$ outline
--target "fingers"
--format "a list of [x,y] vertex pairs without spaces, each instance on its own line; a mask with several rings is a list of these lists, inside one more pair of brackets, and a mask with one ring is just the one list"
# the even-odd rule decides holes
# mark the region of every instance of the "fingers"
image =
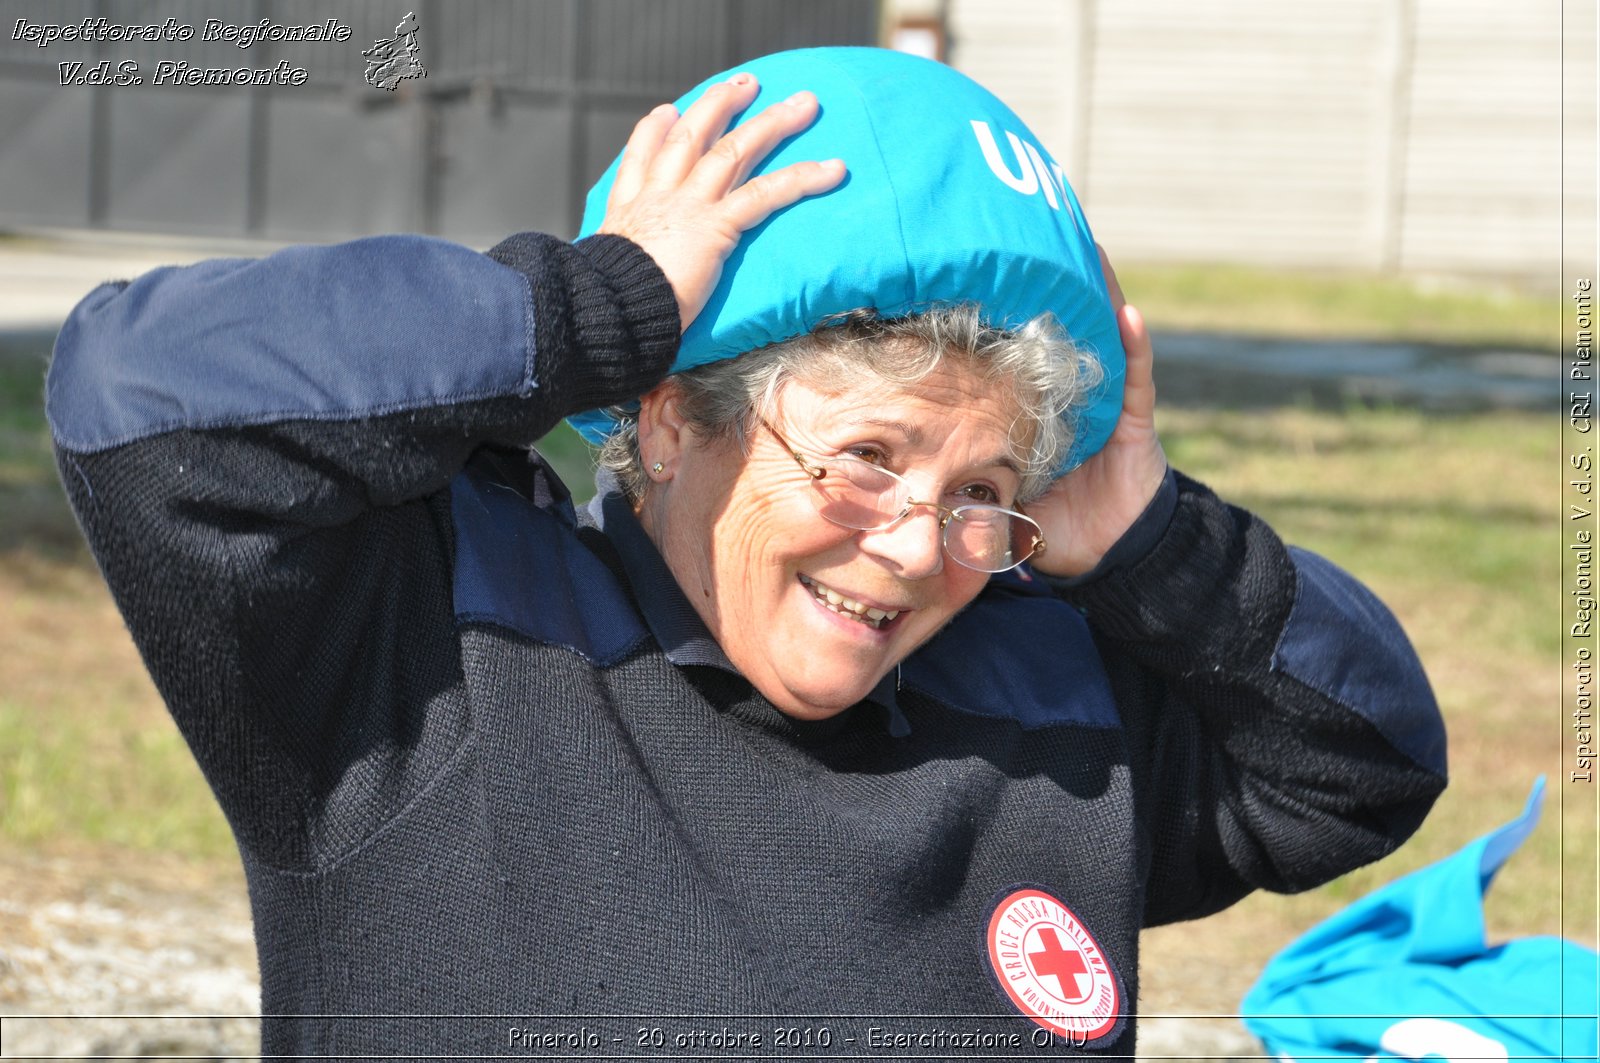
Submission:
[[802,91],[777,104],[768,107],[721,138],[693,168],[686,183],[707,198],[722,196],[743,182],[752,170],[783,141],[807,128],[818,116],[817,98],[810,91]]
[[806,197],[829,191],[845,177],[846,167],[841,159],[807,161],[793,164],[745,183],[723,201],[728,220],[742,232],[753,228],[773,213]]
[[1135,307],[1128,305],[1115,272],[1103,247],[1096,243],[1102,274],[1111,298],[1126,359],[1124,390],[1124,411],[1139,418],[1153,418],[1155,391],[1153,375],[1153,346],[1142,315]]
[[1120,314],[1121,309],[1126,305],[1126,300],[1108,256],[1102,246],[1096,243],[1096,248],[1099,258],[1102,274],[1111,297],[1114,310]]
[[659,106],[636,124],[614,175],[605,213],[597,232],[628,237],[654,259],[673,288],[685,329],[704,306],[742,235],[778,210],[836,186],[846,174],[842,160],[794,163],[753,179],[749,175],[781,142],[810,126],[820,110],[815,95],[803,91],[754,115],[740,127],[725,134],[730,121],[753,102],[759,89],[753,76],[741,74],[709,89],[679,116],[672,105]]
[[1143,419],[1153,419],[1155,400],[1155,389],[1153,369],[1153,346],[1142,315],[1137,308],[1123,304],[1116,315],[1126,358],[1124,389],[1124,413]]
[[733,117],[753,102],[758,90],[756,79],[747,73],[740,73],[727,81],[711,86],[683,114],[670,128],[649,167],[645,184],[655,187],[675,187],[680,185],[727,128]]
[[662,103],[638,121],[626,144],[608,198],[608,211],[635,198],[641,189],[650,163],[655,157],[667,135],[678,120],[678,112],[671,103]]
[[[662,190],[680,186],[708,201],[720,199],[744,182],[750,173],[778,144],[808,127],[817,118],[818,104],[813,93],[805,90],[767,108],[726,135],[721,134],[732,117],[752,101],[759,85],[749,74],[741,74],[709,89],[680,116],[671,104],[660,105],[637,122],[624,149],[608,200],[608,209],[632,201],[646,186]],[[786,206],[807,193],[804,188],[830,189],[838,178],[817,186],[817,174],[813,171],[798,179],[801,191],[792,196],[786,195],[797,179],[793,174],[776,185],[780,196],[767,201]]]

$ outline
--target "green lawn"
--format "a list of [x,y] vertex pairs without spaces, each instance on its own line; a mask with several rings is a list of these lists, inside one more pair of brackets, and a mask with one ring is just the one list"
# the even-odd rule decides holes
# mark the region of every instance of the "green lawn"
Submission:
[[[1356,873],[1300,903],[1307,912],[1323,910],[1326,900],[1350,900],[1400,873],[1447,854],[1517,812],[1535,776],[1551,775],[1547,822],[1499,882],[1492,904],[1520,932],[1555,932],[1559,915],[1557,809],[1563,720],[1560,713],[1560,627],[1551,592],[1559,581],[1559,522],[1552,502],[1559,470],[1559,418],[1522,413],[1439,416],[1408,410],[1349,410],[1336,414],[1290,408],[1262,415],[1188,410],[1166,414],[1162,428],[1172,462],[1206,481],[1227,498],[1265,516],[1285,540],[1314,550],[1360,576],[1398,615],[1427,668],[1450,727],[1451,787],[1417,838],[1391,860]],[[1586,840],[1569,832],[1568,860],[1594,865],[1593,833]],[[1581,926],[1594,927],[1592,910]]]
[[1207,330],[1272,335],[1400,340],[1463,346],[1501,346],[1552,353],[1560,349],[1559,325],[1563,307],[1561,296],[1509,286],[1441,280],[1404,280],[1372,273],[1323,273],[1229,265],[1149,265],[1118,263],[1117,272],[1126,296],[1158,328]]

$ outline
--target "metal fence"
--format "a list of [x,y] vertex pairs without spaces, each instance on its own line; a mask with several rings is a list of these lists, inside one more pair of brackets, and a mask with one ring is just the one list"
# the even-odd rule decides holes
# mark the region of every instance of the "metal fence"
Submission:
[[[0,226],[89,228],[272,239],[333,239],[379,232],[420,231],[483,244],[514,228],[575,233],[585,191],[618,150],[639,114],[715,72],[760,54],[792,47],[875,42],[879,15],[876,0],[480,0],[462,5],[435,0],[242,0],[229,4],[172,0],[10,0],[0,31]],[[366,84],[364,50],[389,37],[408,11],[416,14],[416,55],[427,73],[388,91]],[[74,27],[103,18],[90,32],[104,39],[119,25],[191,30],[189,40],[53,40],[41,48],[38,27]],[[301,84],[237,85],[181,84],[190,71],[285,71]],[[349,30],[345,40],[257,40],[242,46],[244,32],[264,22],[273,27],[328,26]],[[97,69],[108,78],[140,76],[142,83],[93,85]]]

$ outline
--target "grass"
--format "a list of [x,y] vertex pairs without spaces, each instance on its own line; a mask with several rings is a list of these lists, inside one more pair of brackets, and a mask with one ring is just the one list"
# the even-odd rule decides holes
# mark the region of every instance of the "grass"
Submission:
[[592,448],[564,421],[560,426],[540,440],[536,445],[541,455],[545,457],[562,480],[573,492],[576,500],[581,503],[593,497],[595,467]]
[[[1403,866],[1434,860],[1516,813],[1537,774],[1551,774],[1553,808],[1565,723],[1559,712],[1561,630],[1548,589],[1558,586],[1560,547],[1552,480],[1559,465],[1559,426],[1554,418],[1514,413],[1445,417],[1408,410],[1348,410],[1337,415],[1293,408],[1249,415],[1187,410],[1165,414],[1162,428],[1173,463],[1206,480],[1226,497],[1263,515],[1285,539],[1313,550],[1360,575],[1398,615],[1429,671],[1451,730],[1452,787],[1414,843],[1393,860]],[[1507,915],[1521,932],[1554,932],[1560,897],[1549,865],[1508,891]],[[1381,866],[1351,875],[1332,893],[1352,896],[1394,876],[1394,869]],[[1592,840],[1568,858],[1593,861]]]
[[[1310,893],[1287,898],[1258,894],[1208,921],[1147,932],[1147,963],[1142,1005],[1147,1011],[1230,1014],[1262,963],[1308,926],[1387,882],[1449,854],[1519,813],[1534,777],[1549,776],[1542,825],[1501,873],[1485,904],[1489,939],[1556,933],[1593,944],[1596,934],[1594,886],[1582,877],[1596,865],[1593,788],[1563,787],[1566,736],[1561,708],[1560,626],[1552,589],[1559,586],[1558,419],[1518,412],[1444,417],[1400,409],[1309,410],[1290,407],[1267,412],[1167,411],[1160,420],[1171,461],[1230,499],[1263,515],[1284,539],[1316,551],[1359,575],[1398,615],[1428,671],[1450,731],[1451,786],[1416,836],[1394,855]],[[1227,964],[1205,966],[1204,956],[1227,956]]]
[[0,844],[29,848],[90,844],[137,851],[174,852],[205,860],[231,859],[232,839],[193,761],[144,672],[136,652],[80,538],[57,483],[42,411],[42,359],[0,359],[0,644],[7,648],[0,656]]
[[1117,272],[1126,295],[1157,327],[1254,334],[1399,340],[1474,347],[1501,346],[1554,353],[1560,348],[1561,297],[1505,286],[1444,280],[1422,281],[1369,273],[1324,273],[1229,265],[1118,265]]

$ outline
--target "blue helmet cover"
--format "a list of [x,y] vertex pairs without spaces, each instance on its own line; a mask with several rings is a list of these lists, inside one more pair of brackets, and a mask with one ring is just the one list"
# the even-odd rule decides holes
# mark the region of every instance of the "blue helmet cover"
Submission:
[[[1124,355],[1092,235],[1065,174],[1016,115],[983,87],[946,65],[899,52],[863,47],[827,47],[775,53],[710,78],[675,102],[681,113],[711,86],[743,70],[759,79],[760,92],[738,123],[801,90],[811,90],[821,105],[814,125],[783,143],[755,168],[752,177],[803,160],[843,159],[849,172],[841,186],[780,210],[745,235],[727,263],[709,302],[684,334],[673,372],[739,355],[807,332],[828,316],[867,306],[890,318],[961,302],[976,303],[988,326],[1011,330],[1048,311],[1077,345],[1093,355],[1103,369],[1103,381],[1064,415],[1074,426],[1073,442],[1060,474],[1096,453],[1110,436],[1121,413]],[[599,229],[621,155],[588,193],[580,237]],[[616,423],[601,410],[572,416],[573,425],[590,443],[601,443]]]

